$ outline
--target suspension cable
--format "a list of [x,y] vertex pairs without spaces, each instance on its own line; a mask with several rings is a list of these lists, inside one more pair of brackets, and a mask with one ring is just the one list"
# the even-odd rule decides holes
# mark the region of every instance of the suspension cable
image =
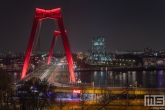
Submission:
[[[34,52],[37,51],[37,47],[39,43],[39,50],[41,53],[40,42],[40,32],[42,21],[43,20],[39,20],[36,31],[34,43],[33,44],[32,53],[36,53]],[[31,60],[30,59],[29,64],[31,64]],[[29,65],[28,69],[30,67]],[[36,43],[35,44],[35,42],[36,42]]]
[[40,53],[41,52],[40,43],[40,32],[42,21],[43,20],[39,20],[39,22],[36,30],[35,41],[36,43],[32,45],[34,45],[33,48],[33,54],[36,50],[37,51],[38,46],[39,48]]
[[[60,46],[62,50],[63,55],[63,57],[65,53],[64,49],[64,46],[62,46],[63,42],[62,44],[62,38],[60,36],[59,41],[60,39],[59,43],[60,41]],[[59,26],[57,20],[53,20],[55,21],[55,26],[56,26],[58,31],[60,31]]]

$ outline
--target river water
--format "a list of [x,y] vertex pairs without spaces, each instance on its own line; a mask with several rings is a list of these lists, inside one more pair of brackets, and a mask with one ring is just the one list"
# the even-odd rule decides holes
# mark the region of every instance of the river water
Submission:
[[[163,70],[158,71],[154,70],[156,71],[130,71],[126,72],[118,71],[95,71],[79,72],[75,72],[75,77],[76,75],[77,80],[80,79],[82,83],[89,83],[94,82],[94,85],[97,86],[102,86],[119,87],[125,87],[127,84],[128,81],[128,85],[132,87],[136,87],[151,88],[165,88],[165,71]],[[10,73],[10,75],[12,75],[14,81],[16,82],[18,81],[20,77],[20,73],[13,72],[15,73]]]
[[79,79],[80,78],[83,83],[87,83],[94,82],[95,86],[102,86],[119,87],[125,87],[127,84],[132,87],[136,87],[151,88],[165,88],[165,71],[161,70],[162,71],[158,71],[154,70],[156,71],[130,71],[126,72],[118,71],[96,71],[80,72],[76,72],[75,74],[77,79]]

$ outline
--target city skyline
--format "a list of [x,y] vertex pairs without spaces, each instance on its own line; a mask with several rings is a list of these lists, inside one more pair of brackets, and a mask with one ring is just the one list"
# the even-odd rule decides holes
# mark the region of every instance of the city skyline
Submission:
[[[60,7],[62,11],[62,15],[64,23],[65,28],[67,31],[70,45],[72,52],[82,51],[86,51],[92,48],[92,38],[100,36],[105,38],[105,48],[107,52],[115,51],[116,49],[124,51],[127,50],[141,50],[146,47],[150,47],[156,50],[164,49],[165,31],[164,33],[165,27],[165,13],[165,1],[157,1],[151,0],[141,1],[143,0],[135,1],[128,0],[126,1],[114,0],[106,1],[102,2],[101,0],[97,1],[92,0],[88,1],[78,1],[74,0],[70,1],[64,0],[60,1],[45,1],[47,2],[36,0],[38,1],[23,1],[17,0],[15,1],[1,1],[0,4],[1,13],[0,24],[0,34],[1,38],[0,43],[0,51],[8,51],[25,52],[26,50],[32,26],[33,18],[34,18],[35,8],[51,9]],[[49,51],[50,46],[53,35],[53,30],[55,29],[55,25],[53,20],[44,20],[42,23],[41,31],[40,35],[41,39],[41,51]],[[60,47],[61,49],[59,42],[57,42],[57,52]]]

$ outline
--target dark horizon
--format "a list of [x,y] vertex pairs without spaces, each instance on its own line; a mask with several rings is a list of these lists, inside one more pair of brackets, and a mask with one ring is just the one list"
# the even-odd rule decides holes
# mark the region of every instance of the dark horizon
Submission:
[[[51,9],[60,7],[62,11],[62,15],[65,28],[67,30],[68,34],[69,41],[72,52],[84,52],[92,48],[92,38],[100,36],[105,38],[105,47],[107,52],[115,51],[117,49],[122,51],[131,50],[142,50],[146,47],[150,47],[154,50],[159,50],[164,49],[165,33],[165,1],[161,0],[156,1],[154,0],[140,0],[136,1],[128,0],[124,1],[120,0],[109,0],[104,2],[100,0],[96,1],[92,0],[88,1],[87,0],[81,1],[74,0],[70,1],[66,0],[62,0],[50,1],[52,0],[44,1],[38,1],[40,0],[32,1],[26,1],[17,0],[13,1],[0,1],[0,10],[1,14],[0,21],[0,38],[1,36],[0,45],[0,52],[4,51],[7,52],[11,51],[14,52],[25,52],[26,50],[31,31],[33,19],[34,18],[35,8]],[[44,51],[49,51],[49,50],[55,27],[54,20],[43,20],[42,24],[40,38],[41,36],[41,50]],[[59,41],[55,49],[55,51],[62,50]]]

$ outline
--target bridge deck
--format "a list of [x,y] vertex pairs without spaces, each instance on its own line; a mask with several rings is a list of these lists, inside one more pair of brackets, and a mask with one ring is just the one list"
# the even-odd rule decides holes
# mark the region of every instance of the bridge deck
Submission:
[[26,80],[30,80],[32,78],[37,78],[39,79],[48,81],[49,83],[55,86],[61,86],[62,83],[66,83],[62,85],[66,85],[64,86],[66,87],[70,86],[66,84],[68,84],[70,80],[70,76],[67,66],[67,64],[62,61],[65,59],[62,59],[62,60],[56,63],[57,64],[44,65],[34,71],[26,76],[26,77],[19,81],[19,83],[25,82]]

